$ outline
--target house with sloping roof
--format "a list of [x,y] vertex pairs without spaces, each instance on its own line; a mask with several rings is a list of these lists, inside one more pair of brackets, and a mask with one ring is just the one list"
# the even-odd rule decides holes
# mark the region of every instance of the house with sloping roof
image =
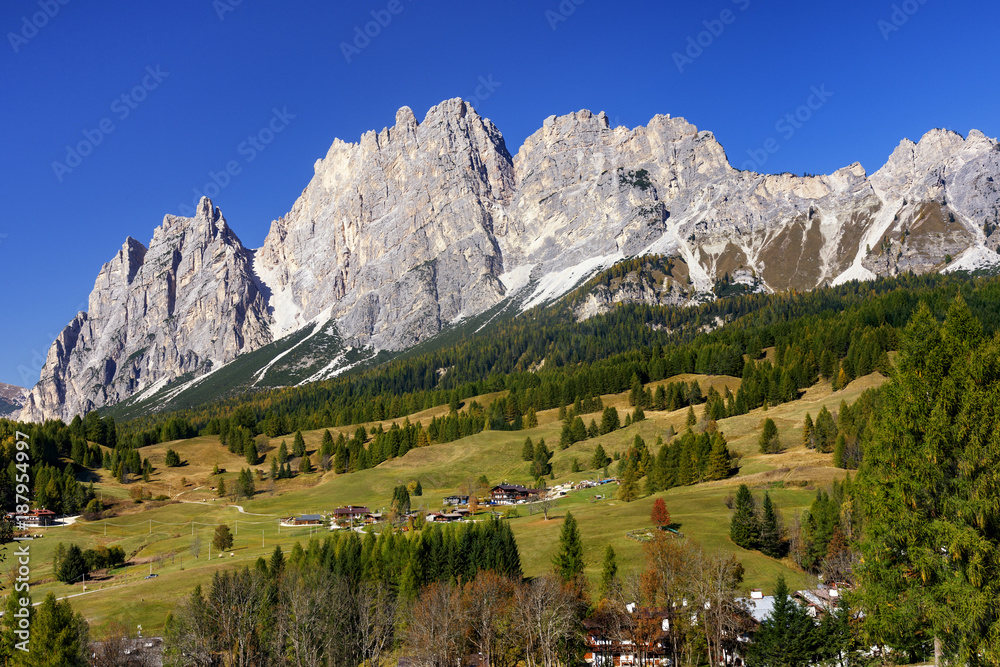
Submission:
[[493,504],[516,504],[538,499],[540,495],[540,491],[522,486],[509,484],[504,483],[494,486],[490,492],[490,499]]
[[31,509],[26,513],[17,515],[16,521],[19,526],[28,527],[51,526],[55,522],[56,513],[45,508]]
[[366,517],[371,513],[367,507],[350,505],[337,508],[333,512],[333,523],[338,526],[358,525],[364,523]]
[[297,517],[290,518],[287,522],[293,525],[322,525],[323,521],[322,516],[318,514],[304,514]]

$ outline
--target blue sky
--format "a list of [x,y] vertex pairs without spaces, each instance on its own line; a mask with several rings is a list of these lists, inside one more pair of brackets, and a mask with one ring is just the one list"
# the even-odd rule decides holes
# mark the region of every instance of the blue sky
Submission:
[[[335,137],[355,142],[361,133],[393,124],[396,108],[408,104],[421,119],[429,107],[448,97],[465,97],[500,127],[512,154],[547,116],[581,109],[604,110],[616,124],[639,126],[658,113],[670,113],[714,132],[737,167],[757,156],[758,172],[827,173],[857,160],[873,173],[903,137],[916,139],[933,127],[1000,135],[1000,69],[996,64],[996,31],[1000,9],[995,3],[931,0],[807,3],[719,0],[660,2],[585,0],[485,3],[445,0],[270,1],[260,0],[174,0],[168,3],[67,0],[6,0],[0,9],[0,125],[2,129],[0,251],[5,277],[0,295],[0,382],[32,385],[53,338],[85,303],[99,269],[130,235],[146,244],[165,213],[181,213],[229,162],[239,168],[214,198],[246,246],[259,247],[272,220],[288,211]],[[824,93],[805,123],[782,121],[809,101],[815,89]],[[760,149],[773,137],[781,148],[762,162]],[[248,143],[272,123],[281,130]]]

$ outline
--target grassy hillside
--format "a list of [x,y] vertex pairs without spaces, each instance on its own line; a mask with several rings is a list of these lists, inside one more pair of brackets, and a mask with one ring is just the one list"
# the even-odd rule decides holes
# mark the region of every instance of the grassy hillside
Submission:
[[[32,543],[32,592],[37,600],[51,590],[61,597],[80,593],[83,588],[54,581],[51,559],[58,541],[83,547],[121,545],[134,565],[105,579],[89,582],[87,593],[73,598],[73,605],[98,627],[111,619],[141,625],[148,632],[161,630],[168,612],[199,583],[207,585],[215,569],[246,564],[271,553],[277,543],[287,552],[296,541],[328,534],[324,531],[278,526],[278,518],[303,513],[325,513],[342,504],[364,504],[374,509],[387,506],[394,486],[419,478],[425,495],[413,498],[414,506],[432,510],[460,486],[485,474],[491,482],[532,483],[527,464],[519,458],[525,437],[544,438],[554,452],[552,485],[594,477],[597,471],[570,473],[573,458],[586,467],[598,443],[610,454],[624,452],[637,433],[651,446],[669,427],[682,432],[688,410],[669,412],[647,411],[647,419],[610,434],[579,442],[560,452],[557,445],[561,426],[556,410],[541,411],[537,428],[517,432],[487,431],[458,441],[416,449],[374,468],[344,475],[316,472],[277,482],[272,492],[267,481],[259,482],[256,498],[241,503],[243,511],[215,497],[213,467],[218,465],[228,483],[247,462],[222,447],[215,435],[147,447],[141,452],[156,468],[147,487],[153,495],[170,494],[170,501],[131,504],[127,491],[102,470],[91,474],[105,500],[122,499],[122,514],[114,519],[45,529],[43,537]],[[831,456],[804,449],[800,432],[806,411],[816,415],[823,406],[835,411],[842,400],[852,403],[865,389],[880,385],[885,379],[873,373],[834,393],[828,383],[817,384],[796,401],[717,422],[734,452],[742,454],[737,478],[676,489],[628,503],[617,500],[614,486],[574,492],[559,501],[548,520],[519,507],[520,516],[509,518],[520,548],[525,575],[538,575],[549,569],[565,512],[572,511],[582,530],[589,578],[596,580],[606,544],[615,546],[623,572],[640,568],[642,561],[641,545],[625,536],[628,531],[649,526],[649,513],[655,497],[662,496],[681,532],[708,548],[734,552],[746,567],[746,586],[770,588],[779,572],[794,586],[807,586],[812,580],[788,559],[780,561],[736,547],[728,538],[730,512],[723,502],[740,481],[768,490],[788,523],[810,503],[818,486],[825,486],[845,472],[832,467]],[[764,418],[775,419],[786,450],[778,455],[757,454],[757,438]],[[232,554],[207,556],[213,529],[224,521],[237,533]],[[735,391],[741,381],[734,377],[689,375],[671,380],[698,381],[705,393],[709,386]],[[446,405],[409,416],[424,423],[447,412]],[[185,464],[175,468],[163,467],[167,448],[176,450]],[[323,431],[303,432],[309,453],[318,448]],[[604,404],[627,410],[626,394],[603,396]],[[268,447],[278,446],[287,437],[269,440]],[[356,425],[330,431],[353,433]],[[196,557],[192,544],[200,540],[201,548]],[[483,404],[496,395],[476,397]],[[150,571],[160,576],[145,580]]]

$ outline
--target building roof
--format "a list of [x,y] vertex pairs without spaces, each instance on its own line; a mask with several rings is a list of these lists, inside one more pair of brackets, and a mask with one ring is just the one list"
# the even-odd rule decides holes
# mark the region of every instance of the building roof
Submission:
[[334,510],[334,516],[344,516],[364,514],[370,513],[369,512],[368,508],[363,506],[356,506],[350,505],[345,507],[341,507]]
[[321,521],[322,519],[321,515],[317,514],[303,514],[298,517],[299,520],[304,521]]
[[500,484],[492,488],[491,492],[499,491],[525,493],[536,493],[537,489],[530,489],[524,486],[507,484]]
[[749,610],[755,621],[759,623],[768,619],[774,611],[774,604],[775,600],[774,596],[764,596],[760,598],[742,598],[742,601],[746,603]]

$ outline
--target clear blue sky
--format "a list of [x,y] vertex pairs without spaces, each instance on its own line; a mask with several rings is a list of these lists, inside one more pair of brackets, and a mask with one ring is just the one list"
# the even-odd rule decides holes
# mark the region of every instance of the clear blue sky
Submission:
[[[146,244],[165,213],[179,213],[226,163],[235,160],[241,172],[214,198],[246,246],[259,247],[272,220],[288,211],[335,137],[355,142],[361,133],[393,124],[396,108],[408,104],[420,118],[442,98],[483,96],[474,105],[500,127],[512,154],[547,116],[585,108],[605,111],[616,124],[640,126],[656,113],[670,113],[714,132],[737,167],[772,137],[781,147],[758,171],[827,173],[857,160],[873,173],[904,136],[915,140],[934,126],[1000,135],[1000,72],[996,60],[1000,8],[993,3],[934,0],[899,2],[862,0],[817,3],[711,0],[680,2],[577,0],[477,2],[450,0],[360,0],[354,1],[180,0],[158,3],[117,0],[6,0],[0,9],[0,66],[3,214],[0,218],[0,256],[5,274],[0,300],[0,382],[33,385],[52,339],[85,302],[100,266],[111,258],[128,234]],[[813,85],[833,94],[800,128],[775,124],[809,100]],[[296,116],[260,151],[242,142],[271,123],[274,108]],[[341,47],[378,17],[386,24],[367,26],[376,36],[346,58]],[[67,148],[89,140],[101,137],[89,155],[67,161]],[[706,45],[679,68],[675,56],[689,48],[689,37]]]

